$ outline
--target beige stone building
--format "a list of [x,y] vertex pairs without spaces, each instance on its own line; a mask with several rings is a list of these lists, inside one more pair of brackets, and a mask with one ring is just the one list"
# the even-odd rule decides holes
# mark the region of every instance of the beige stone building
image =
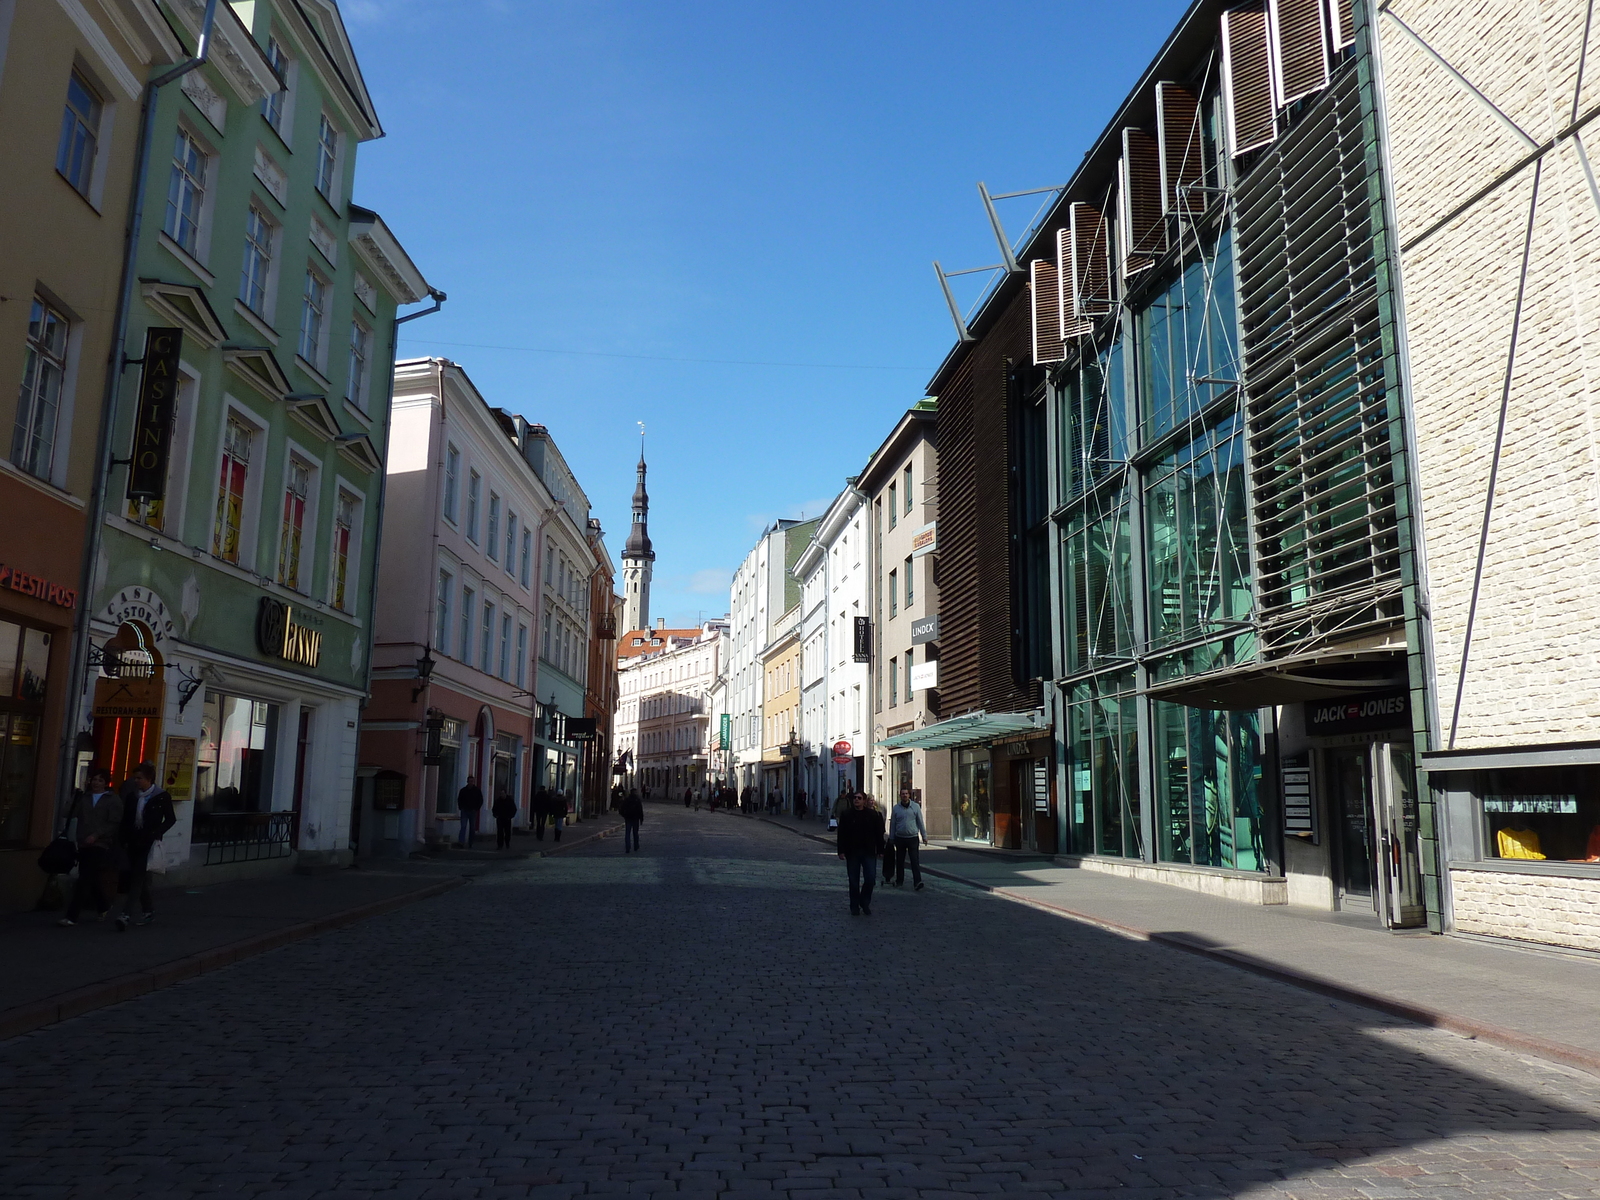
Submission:
[[1595,35],[1584,0],[1509,0],[1465,6],[1456,0],[1393,0],[1376,18],[1376,41],[1414,433],[1418,515],[1424,553],[1434,748],[1420,758],[1441,815],[1446,928],[1600,950],[1600,521],[1600,188],[1596,184],[1600,76],[1592,68]]

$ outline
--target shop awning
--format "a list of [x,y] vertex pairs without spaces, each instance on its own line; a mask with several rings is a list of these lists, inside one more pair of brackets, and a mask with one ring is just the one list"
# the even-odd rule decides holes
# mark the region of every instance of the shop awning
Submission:
[[1194,707],[1218,710],[1241,710],[1313,700],[1330,699],[1391,687],[1405,683],[1404,650],[1371,648],[1338,652],[1320,651],[1273,661],[1252,663],[1156,683],[1149,688],[1151,698]]
[[981,744],[997,738],[1030,731],[1042,731],[1049,728],[1042,709],[1029,712],[989,714],[981,711],[947,719],[926,727],[889,737],[876,743],[881,748],[934,750]]

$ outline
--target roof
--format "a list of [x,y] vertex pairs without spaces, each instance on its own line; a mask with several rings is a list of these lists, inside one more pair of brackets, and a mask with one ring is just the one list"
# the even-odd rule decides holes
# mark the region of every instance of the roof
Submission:
[[869,496],[886,471],[891,473],[899,468],[901,458],[912,441],[933,438],[937,423],[937,411],[935,406],[925,406],[925,402],[919,402],[902,416],[886,439],[874,453],[854,486]]
[[627,631],[618,638],[617,655],[619,659],[634,658],[662,652],[672,647],[672,639],[697,639],[705,631],[698,627],[686,629],[673,629],[657,628]]
[[385,287],[401,304],[416,303],[432,294],[431,287],[378,213],[351,203],[349,207],[350,221],[348,239],[361,258],[381,276]]

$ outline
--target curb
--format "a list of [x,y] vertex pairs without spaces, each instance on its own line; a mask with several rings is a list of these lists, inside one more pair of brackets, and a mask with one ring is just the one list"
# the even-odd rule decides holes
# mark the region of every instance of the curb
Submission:
[[423,888],[213,948],[140,971],[119,976],[0,1012],[0,1042],[73,1017],[196,977],[268,951],[367,919],[424,899],[433,898],[468,882],[462,875]]
[[534,852],[533,857],[544,858],[613,834],[622,828],[621,824],[613,824],[577,839],[563,843],[548,850],[542,850]]
[[[1406,1020],[1600,1075],[1600,1053],[1529,1035],[1434,1008],[1335,983],[1237,951],[1199,943],[1182,934],[1149,931],[1018,894],[924,865],[923,873],[990,893],[1003,899],[1098,928],[1132,940],[1156,943],[1225,964],[1308,991],[1382,1012]],[[826,844],[828,839],[764,817],[764,822]]]

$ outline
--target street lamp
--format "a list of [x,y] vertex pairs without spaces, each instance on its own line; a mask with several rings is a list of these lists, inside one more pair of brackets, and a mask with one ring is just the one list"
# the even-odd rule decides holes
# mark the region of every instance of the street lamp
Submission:
[[437,664],[430,654],[430,647],[425,646],[423,653],[415,664],[417,683],[413,690],[412,700],[414,704],[423,691],[427,688],[429,680]]

